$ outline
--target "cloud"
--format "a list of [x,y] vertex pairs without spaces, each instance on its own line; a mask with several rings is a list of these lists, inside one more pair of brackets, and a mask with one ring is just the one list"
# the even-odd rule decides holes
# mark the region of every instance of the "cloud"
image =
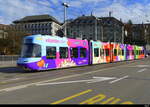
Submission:
[[105,1],[109,1],[107,0],[81,0],[82,2],[87,3],[91,2],[96,3]]
[[[52,13],[53,11],[53,9],[47,6],[50,6],[49,2],[47,0],[39,1],[35,3],[34,0],[32,3],[31,0],[3,0],[5,1],[1,0],[0,1],[0,7],[1,7],[0,9],[1,21],[3,17],[3,21],[4,20],[6,24],[10,24],[13,21],[17,19],[19,19],[25,16],[29,15],[44,14]],[[46,6],[43,6],[44,5]]]
[[56,5],[60,2],[57,0],[51,0],[52,3]]
[[81,1],[71,1],[69,4],[70,6],[75,7],[79,7],[83,4],[82,3]]
[[0,24],[5,22],[2,16],[0,16]]
[[0,23],[9,24],[13,21],[21,18],[26,16],[33,15],[45,14],[49,14],[55,17],[60,21],[63,21],[63,14],[64,12],[63,7],[61,4],[62,2],[66,2],[70,4],[70,9],[68,9],[68,15],[67,13],[68,18],[75,18],[83,14],[88,15],[90,15],[91,11],[93,11],[94,15],[101,17],[105,17],[108,16],[109,11],[112,11],[112,16],[116,17],[118,19],[122,18],[123,21],[126,22],[130,19],[134,22],[132,23],[142,23],[142,21],[145,22],[150,19],[150,2],[147,0],[142,1],[144,2],[138,1],[137,2],[134,0],[0,0]]
[[[110,5],[106,7],[96,9],[96,11],[94,12],[96,16],[103,17],[108,17],[109,13],[110,10],[112,12],[112,16],[118,18],[116,19],[120,19],[120,18],[125,22],[126,22],[130,19],[134,22],[132,23],[137,23],[135,24],[139,23],[146,22],[147,19],[148,19],[150,8],[150,6],[148,6],[149,4],[145,6],[139,3],[137,3],[130,5],[126,5],[116,2],[115,2]],[[147,17],[146,16],[147,14]]]

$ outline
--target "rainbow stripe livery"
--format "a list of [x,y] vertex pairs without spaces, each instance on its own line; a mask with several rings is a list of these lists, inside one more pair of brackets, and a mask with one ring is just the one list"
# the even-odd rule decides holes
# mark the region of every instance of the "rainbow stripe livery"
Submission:
[[46,35],[42,35],[38,34],[40,35],[33,35],[25,37],[23,43],[21,55],[17,62],[17,65],[25,69],[26,70],[38,70],[36,71],[42,70],[46,70],[53,69],[70,67],[77,66],[82,66],[92,64],[107,63],[121,61],[139,59],[144,58],[144,48],[141,46],[135,46],[127,44],[107,43],[99,41],[92,41],[85,40],[71,39],[64,37],[52,36]]

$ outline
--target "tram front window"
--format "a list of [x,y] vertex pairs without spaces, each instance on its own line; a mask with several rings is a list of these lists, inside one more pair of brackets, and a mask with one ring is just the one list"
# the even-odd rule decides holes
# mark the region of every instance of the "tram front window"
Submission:
[[24,44],[23,47],[21,54],[21,57],[24,58],[38,57],[41,57],[41,46],[36,44]]

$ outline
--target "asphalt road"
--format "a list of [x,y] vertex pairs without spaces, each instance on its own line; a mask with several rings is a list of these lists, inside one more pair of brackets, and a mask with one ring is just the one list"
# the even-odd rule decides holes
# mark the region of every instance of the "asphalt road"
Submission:
[[150,57],[148,58],[139,60],[123,62],[96,65],[73,68],[46,71],[42,72],[25,72],[20,69],[15,67],[9,68],[0,68],[0,104],[150,104]]

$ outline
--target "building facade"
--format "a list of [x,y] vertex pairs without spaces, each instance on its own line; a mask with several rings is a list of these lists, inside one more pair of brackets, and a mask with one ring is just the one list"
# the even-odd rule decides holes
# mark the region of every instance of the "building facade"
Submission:
[[76,19],[67,24],[67,37],[72,38],[80,38],[92,40],[100,40],[106,42],[123,42],[124,30],[124,24],[120,21],[116,19],[113,17],[97,17],[90,15],[92,16],[83,16],[79,17]]
[[146,34],[144,24],[133,24],[132,27],[132,42],[131,40],[132,44],[144,45],[145,43],[145,35],[146,37],[145,32]]
[[145,31],[145,37],[144,35],[146,44],[150,45],[150,23],[146,23],[148,24],[144,24],[144,29],[145,29],[144,33]]
[[18,31],[14,26],[10,25],[8,25],[0,24],[0,56],[1,54],[4,55],[15,55],[19,53],[20,51],[21,46],[23,38],[23,37],[29,35],[24,32]]
[[102,17],[101,19],[100,17],[102,26],[103,30],[102,28],[103,34],[102,32],[103,36],[103,40],[101,41],[107,42],[111,42],[124,43],[124,24],[119,20],[113,17]]
[[33,16],[27,16],[19,20],[14,21],[13,24],[14,22],[13,26],[15,26],[15,28],[21,31],[24,31],[30,34],[40,34],[53,35],[57,35],[57,32],[60,28],[61,30],[61,23],[59,22],[53,17],[49,15],[37,15]]
[[150,24],[125,24],[125,33],[126,31],[125,36],[125,43],[127,44],[140,45],[145,46],[146,44],[150,44]]
[[8,33],[7,30],[11,28],[10,27],[9,25],[0,24],[0,39],[6,39],[8,37]]

